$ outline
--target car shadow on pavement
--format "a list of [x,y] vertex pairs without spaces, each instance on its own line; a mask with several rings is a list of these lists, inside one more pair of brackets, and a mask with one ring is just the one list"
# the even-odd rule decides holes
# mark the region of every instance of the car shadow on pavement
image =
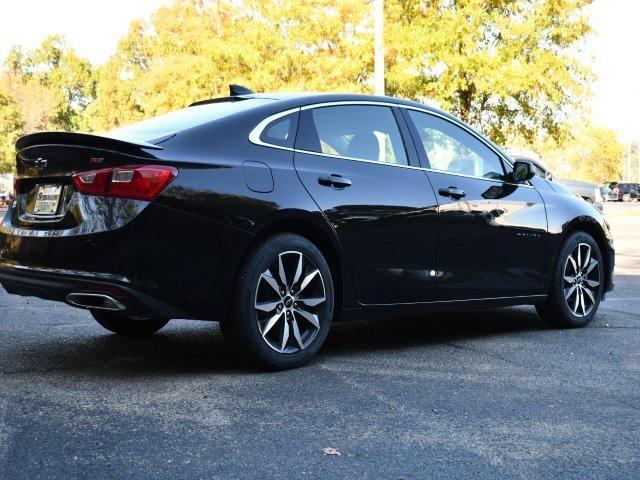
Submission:
[[[63,324],[50,335],[29,339],[25,337],[17,338],[2,352],[4,373],[24,373],[31,372],[54,373],[70,372],[103,377],[125,377],[209,373],[253,374],[257,371],[236,355],[232,347],[225,343],[217,323],[176,320],[152,337],[145,339],[130,339],[111,334],[90,323]],[[421,347],[427,349],[432,345],[467,339],[546,329],[532,308],[525,307],[468,312],[450,312],[418,318],[391,318],[339,323],[334,324],[320,356],[325,359],[379,351],[396,351],[409,348]]]
[[390,350],[453,342],[468,339],[547,329],[532,307],[498,309],[467,311],[446,311],[434,313],[426,317],[413,317],[391,318],[339,323],[333,326],[324,348],[325,355],[335,355],[378,350]]

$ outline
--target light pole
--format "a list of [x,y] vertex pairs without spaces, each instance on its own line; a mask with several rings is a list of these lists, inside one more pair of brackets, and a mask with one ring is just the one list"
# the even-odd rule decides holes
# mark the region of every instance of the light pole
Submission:
[[385,76],[384,53],[383,26],[384,22],[384,0],[373,0],[374,26],[374,83],[375,95],[385,95],[385,83],[384,74]]

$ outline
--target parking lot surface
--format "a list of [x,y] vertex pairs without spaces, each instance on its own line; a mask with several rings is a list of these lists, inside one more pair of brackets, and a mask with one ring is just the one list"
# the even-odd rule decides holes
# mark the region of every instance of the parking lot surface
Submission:
[[426,318],[377,320],[335,325],[319,358],[301,370],[259,374],[236,360],[224,343],[216,323],[176,320],[148,340],[118,338],[99,327],[87,312],[52,302],[9,296],[0,286],[0,478],[206,478],[211,479],[274,478],[349,478],[394,479],[443,478],[638,478],[640,474],[640,203],[606,205],[617,243],[616,289],[609,295],[592,324],[581,330],[548,330],[530,307],[440,314]]

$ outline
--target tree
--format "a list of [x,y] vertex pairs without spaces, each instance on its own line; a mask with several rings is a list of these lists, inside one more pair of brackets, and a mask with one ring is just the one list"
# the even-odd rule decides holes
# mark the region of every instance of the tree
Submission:
[[86,108],[95,99],[95,81],[91,64],[86,60],[79,57],[62,36],[54,35],[45,39],[40,46],[32,51],[24,53],[19,47],[15,47],[11,50],[5,63],[9,76],[22,81],[30,89],[40,89],[39,93],[47,97],[47,101],[53,100],[55,104],[51,112],[50,128],[61,130],[76,130],[85,128],[83,114]]
[[[194,101],[227,94],[228,83],[243,83],[257,91],[340,91],[372,93],[373,89],[373,22],[371,8],[367,0],[174,0],[173,4],[158,9],[149,19],[132,21],[128,34],[119,41],[115,54],[103,65],[95,68],[75,53],[60,36],[51,36],[35,51],[12,50],[5,65],[9,76],[31,91],[40,88],[41,105],[53,97],[50,119],[26,118],[25,94],[14,94],[26,124],[65,130],[105,130],[189,105]],[[423,101],[434,101],[503,145],[516,136],[532,144],[541,131],[555,141],[562,141],[568,117],[575,116],[587,95],[591,73],[577,59],[583,37],[590,31],[584,8],[593,0],[387,0],[385,4],[385,34],[388,94]]]
[[586,93],[591,74],[577,59],[580,42],[591,29],[584,8],[593,0],[394,0],[387,3],[386,35],[388,74],[388,93],[416,99],[434,99],[445,109],[480,129],[498,143],[503,143],[513,135],[520,135],[531,141],[540,130],[561,140],[563,122],[575,111]]
[[361,0],[316,0],[308,2],[292,2],[247,0],[243,2],[231,1],[183,0],[157,10],[148,22],[133,21],[127,36],[121,40],[116,53],[101,70],[98,77],[97,100],[88,111],[91,128],[103,129],[186,106],[194,101],[228,94],[228,83],[243,83],[258,91],[302,90],[367,91],[371,65],[370,52],[372,43],[367,4]]
[[14,171],[15,159],[15,154],[14,143],[22,132],[23,124],[18,107],[15,102],[6,91],[0,90],[0,173],[5,173]]
[[612,130],[591,124],[588,120],[583,119],[565,127],[570,135],[560,144],[548,135],[543,135],[535,141],[533,149],[538,153],[545,164],[558,178],[567,178],[587,181],[599,184],[620,179],[622,172],[622,159],[625,153],[625,148],[619,141],[616,133]]

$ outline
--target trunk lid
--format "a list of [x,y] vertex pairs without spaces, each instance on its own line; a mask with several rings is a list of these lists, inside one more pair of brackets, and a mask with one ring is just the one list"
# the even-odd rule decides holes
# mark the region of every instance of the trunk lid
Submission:
[[46,229],[74,228],[81,220],[77,214],[73,214],[74,196],[76,192],[73,181],[73,175],[78,172],[115,167],[134,163],[143,164],[157,162],[157,158],[153,153],[163,148],[143,142],[129,141],[87,134],[60,132],[43,132],[22,137],[16,142],[17,154],[16,197],[11,222],[15,227]]

